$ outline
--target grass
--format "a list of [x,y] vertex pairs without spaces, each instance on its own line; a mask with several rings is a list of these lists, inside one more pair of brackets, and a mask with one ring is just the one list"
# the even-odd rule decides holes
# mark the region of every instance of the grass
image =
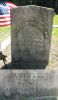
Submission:
[[[54,16],[53,25],[58,25],[58,15],[56,15]],[[58,28],[53,28],[52,31],[52,33],[56,36],[58,36]]]
[[[53,25],[58,25],[58,15],[56,15],[54,16]],[[56,36],[58,36],[58,28],[53,28],[52,31],[52,33]]]
[[53,25],[58,25],[58,15],[56,15],[54,16]]
[[5,33],[9,31],[10,31],[10,26],[3,26],[5,27],[0,27],[0,31],[2,32],[6,32]]
[[53,28],[52,30],[52,34],[55,34],[53,35],[58,36],[58,28]]
[[10,34],[10,26],[6,26],[4,27],[0,27],[0,41],[2,41],[7,38]]

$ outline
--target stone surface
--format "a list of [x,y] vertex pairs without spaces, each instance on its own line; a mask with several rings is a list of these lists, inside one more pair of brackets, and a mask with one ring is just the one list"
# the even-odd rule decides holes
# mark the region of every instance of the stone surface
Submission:
[[[13,99],[15,100],[57,100],[56,97],[57,95],[58,97],[58,70],[54,70],[56,69],[52,70],[19,70],[21,71],[17,70],[7,70],[9,71],[5,70],[0,70],[0,96],[2,96],[6,98],[6,97],[10,99],[8,100],[13,100]],[[14,98],[12,99],[10,98]],[[27,99],[24,99],[25,98]],[[52,99],[53,98],[55,99]]]
[[53,18],[54,14],[54,10],[49,8],[42,7],[33,5],[28,5],[30,6],[23,6],[23,7],[21,6],[17,8],[12,10],[11,12],[12,18],[11,16],[12,26],[11,41],[11,49],[12,59],[13,65],[18,66],[20,67],[18,68],[24,68],[22,69],[26,68],[28,69],[30,68],[34,69],[32,68],[45,68],[48,63],[49,56],[50,46],[51,39],[52,27]]

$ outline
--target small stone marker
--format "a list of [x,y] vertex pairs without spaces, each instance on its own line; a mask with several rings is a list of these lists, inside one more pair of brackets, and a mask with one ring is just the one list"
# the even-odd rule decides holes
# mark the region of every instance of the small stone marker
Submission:
[[8,100],[8,99],[11,100],[56,100],[58,99],[54,98],[58,96],[58,71],[57,69],[55,70],[38,70],[40,71],[36,70],[19,70],[21,71],[17,70],[11,70],[5,71],[7,70],[3,70],[1,71],[0,69],[0,96],[7,98],[7,99],[2,99],[4,100]]
[[11,13],[12,17],[11,15],[12,26],[11,41],[11,50],[12,58],[13,66],[15,66],[15,68],[27,69],[32,68],[30,69],[37,68],[45,68],[47,66],[49,57],[49,53],[51,40],[52,29],[52,25],[54,13],[54,10],[50,8],[43,7],[32,5],[28,5],[30,6],[21,6],[17,8],[12,10]]

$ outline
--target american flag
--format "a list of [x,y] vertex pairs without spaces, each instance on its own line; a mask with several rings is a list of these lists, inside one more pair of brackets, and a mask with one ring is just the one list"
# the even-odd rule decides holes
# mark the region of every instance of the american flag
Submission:
[[11,24],[10,11],[10,9],[18,7],[16,5],[10,2],[3,2],[5,3],[0,3],[0,27],[5,26],[7,26]]

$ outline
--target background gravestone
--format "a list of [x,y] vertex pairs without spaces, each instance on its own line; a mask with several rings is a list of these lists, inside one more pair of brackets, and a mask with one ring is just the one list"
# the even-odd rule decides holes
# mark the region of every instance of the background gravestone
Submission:
[[31,69],[36,68],[45,68],[48,63],[49,53],[51,40],[52,26],[53,18],[54,14],[54,10],[49,8],[42,7],[33,5],[28,5],[30,6],[21,6],[17,8],[12,10],[11,13],[12,17],[11,15],[12,26],[11,41],[11,48],[12,60],[14,68],[16,67],[17,68],[33,68]]

